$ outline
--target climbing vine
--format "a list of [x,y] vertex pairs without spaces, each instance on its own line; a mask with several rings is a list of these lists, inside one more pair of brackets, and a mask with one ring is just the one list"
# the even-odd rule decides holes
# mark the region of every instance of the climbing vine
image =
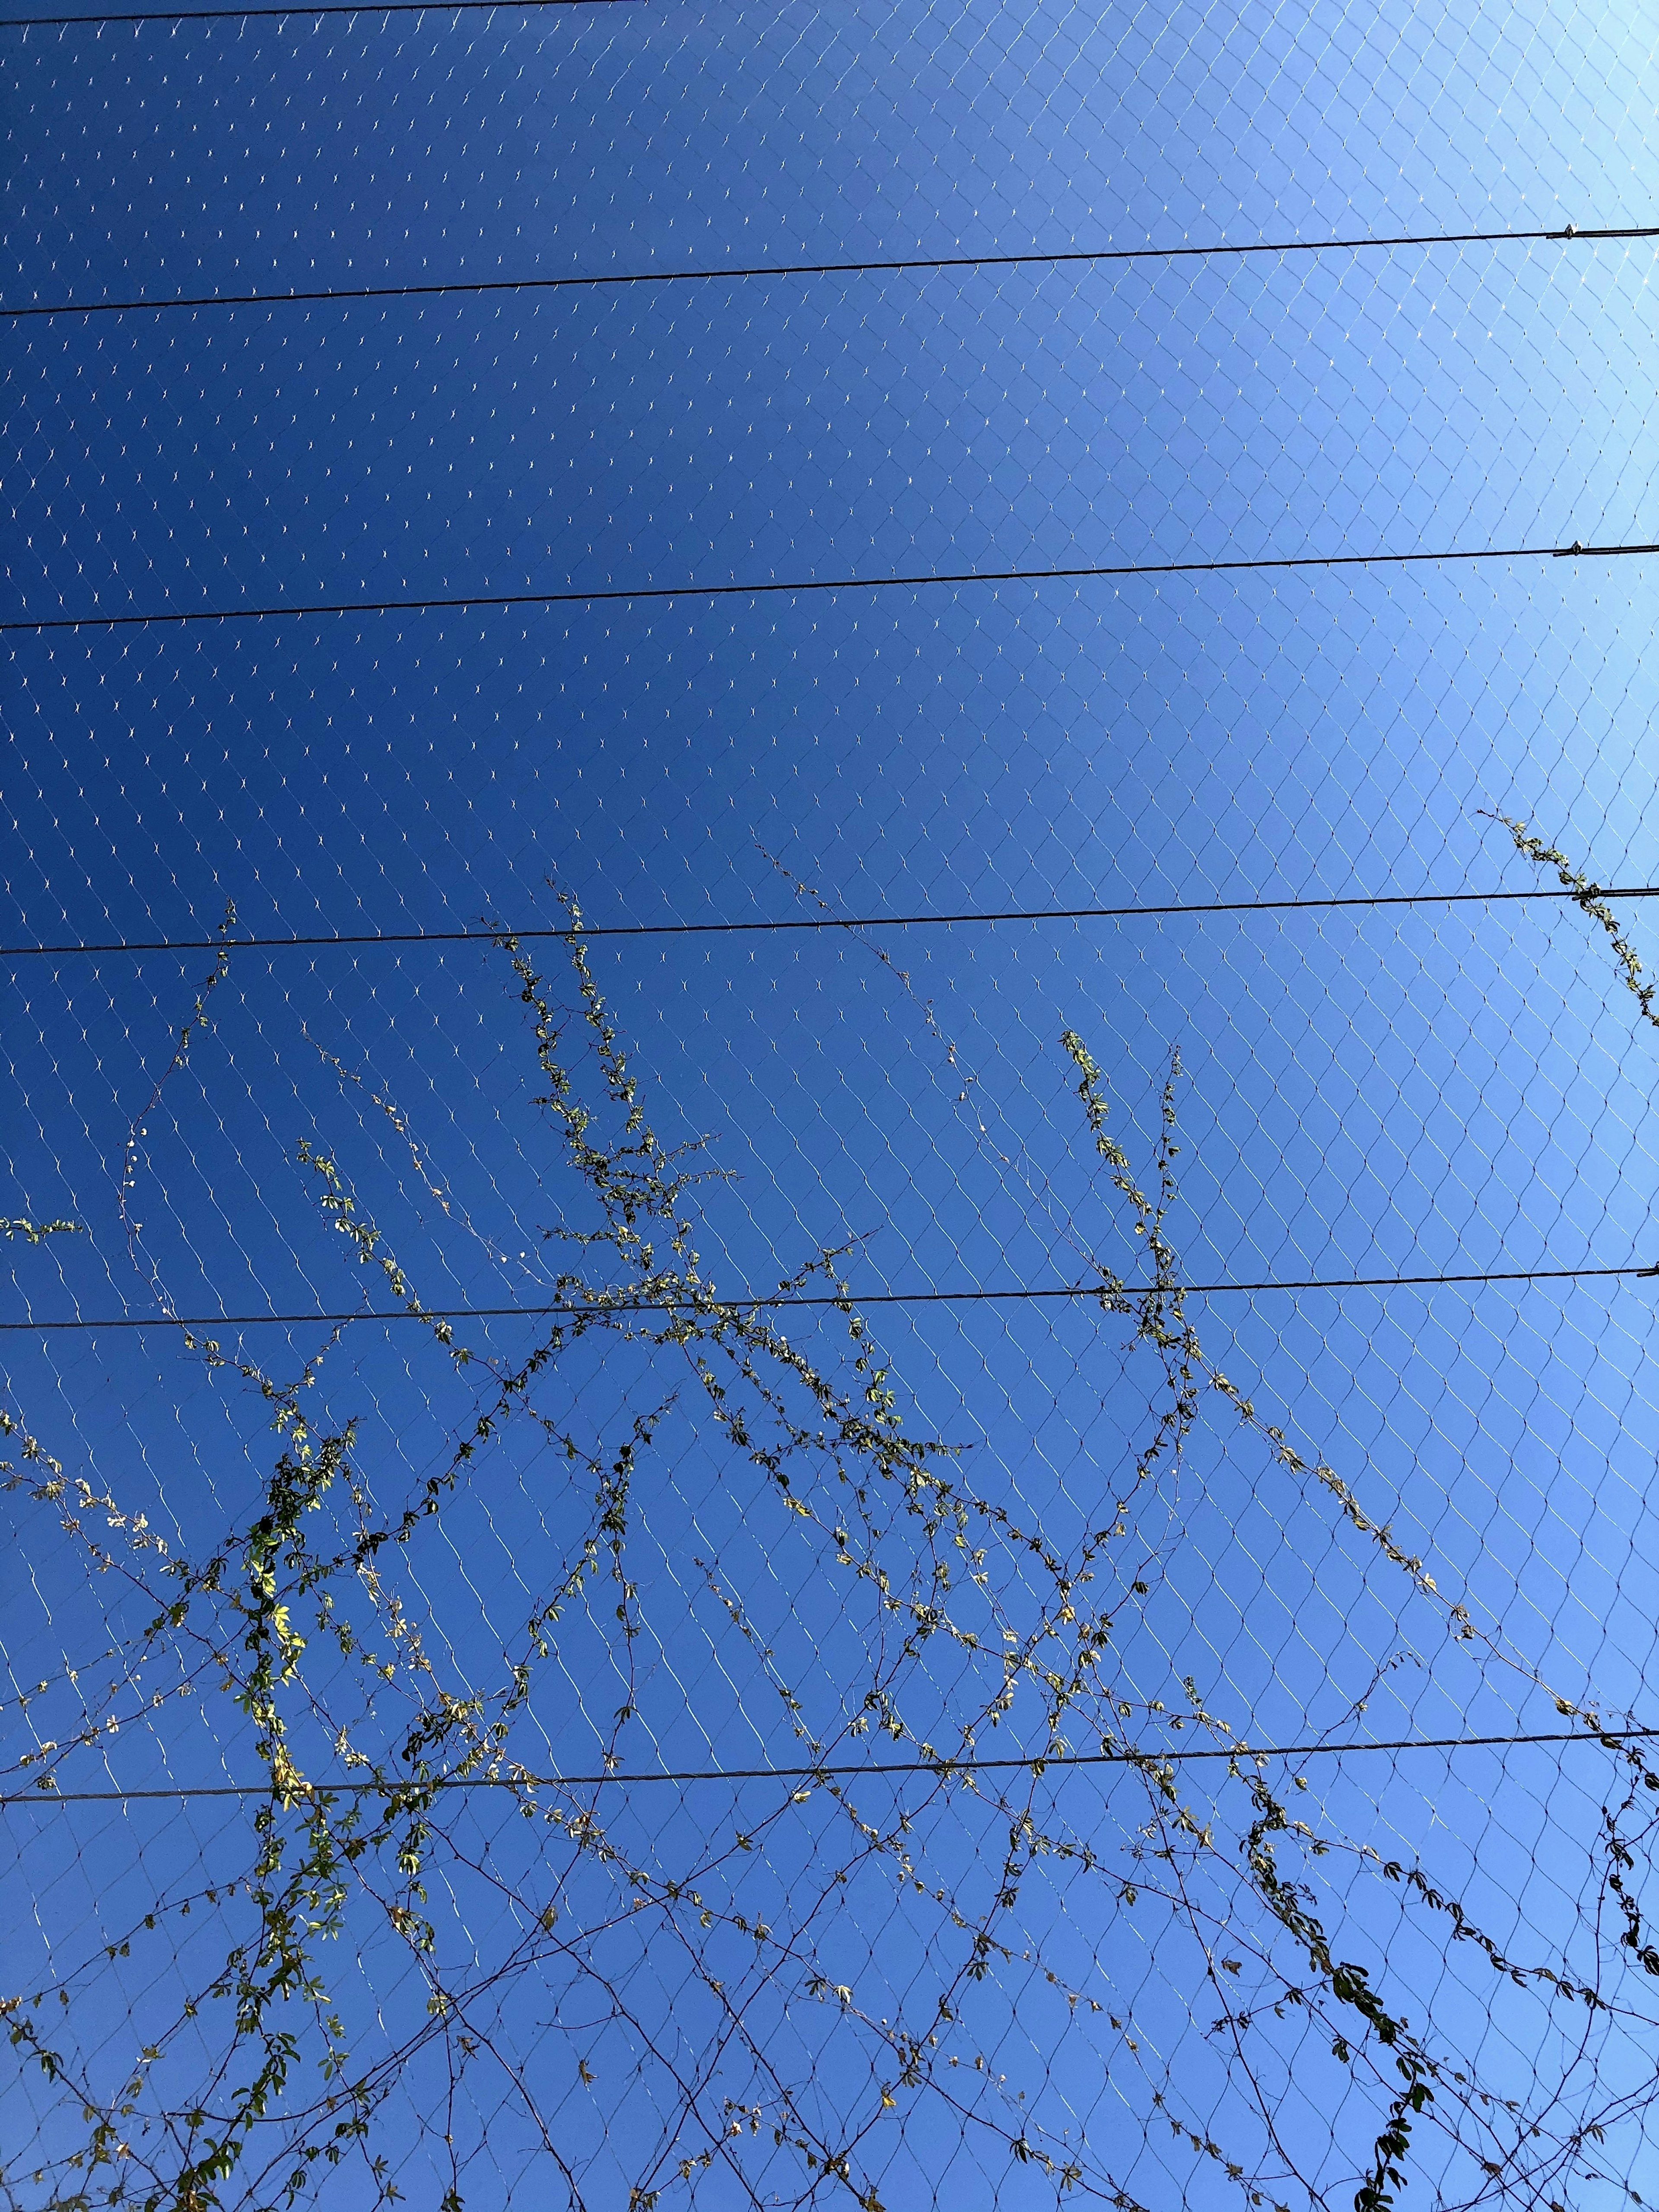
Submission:
[[[1043,1514],[949,1407],[927,1419],[850,1288],[844,1250],[819,1249],[766,1293],[724,1291],[699,1255],[717,1173],[705,1146],[660,1138],[572,907],[562,978],[501,935],[545,1133],[545,1303],[511,1352],[443,1294],[315,1133],[291,1157],[343,1267],[397,1319],[408,1389],[445,1412],[442,1442],[412,1474],[352,1401],[348,1322],[287,1375],[182,1320],[179,1355],[262,1416],[261,1441],[220,1472],[218,1524],[183,1541],[4,1409],[5,1480],[18,1506],[59,1523],[128,1626],[77,1682],[81,1721],[18,1752],[9,1787],[70,1836],[90,1759],[187,1711],[222,1746],[237,1806],[180,1883],[158,1877],[139,1910],[0,2002],[34,2125],[0,2148],[5,2201],[31,2212],[429,2203],[436,2206],[909,2205],[962,2155],[939,2193],[1012,2206],[1055,2197],[1143,2212],[1178,2202],[1295,2206],[1579,2203],[1653,2093],[1595,2055],[1650,2036],[1659,1952],[1644,1901],[1658,1773],[1608,1717],[1559,1692],[1278,1406],[1271,1376],[1239,1382],[1202,1342],[1176,1243],[1182,1066],[1172,1055],[1144,1170],[1097,1052],[1070,1028],[1055,1042],[1078,1105],[1079,1202],[1101,1354],[1142,1413],[1121,1458],[1098,1457],[1079,1525]],[[1382,1592],[1398,1632],[1377,1668],[1443,1666],[1584,1735],[1614,1781],[1581,1850],[1596,1902],[1520,1958],[1455,1877],[1380,1843],[1316,1735],[1297,1756],[1264,1742],[1201,1633],[1182,1638],[1169,1576],[1187,1506],[1231,1454],[1289,1517],[1317,1516],[1353,1585]],[[473,1603],[466,1546],[483,1514],[510,1528],[515,1616]],[[731,1685],[745,1722],[694,1760],[663,1753]],[[369,1089],[446,1224],[459,1218],[407,1114]],[[146,1109],[187,1060],[234,956],[226,942]],[[1501,1986],[1524,2062],[1482,2060],[1481,2009]],[[550,1749],[576,1705],[593,1746],[579,1774]],[[1411,1972],[1426,1958],[1480,1962],[1487,1984]],[[1651,1019],[1635,957],[1575,876]],[[124,1154],[117,1210],[129,1234],[137,1134]],[[9,1222],[33,1243],[81,1224]],[[1520,850],[1569,866],[1511,823]]]

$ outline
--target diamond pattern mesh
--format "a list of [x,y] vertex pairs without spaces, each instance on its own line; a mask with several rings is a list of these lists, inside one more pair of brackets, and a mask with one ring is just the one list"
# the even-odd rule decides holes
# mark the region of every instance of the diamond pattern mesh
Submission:
[[[714,8],[599,0],[570,8],[0,26],[13,125],[4,288],[7,317],[6,1376],[3,2201],[13,2208],[807,2206],[1612,2206],[1652,2197],[1654,1510],[1652,1005],[1641,963],[1655,852],[1651,559],[1549,556],[1651,535],[1651,240],[1562,234],[1644,223],[1656,69],[1644,19],[1546,9]],[[1377,555],[1378,565],[1079,578],[1048,570]]]

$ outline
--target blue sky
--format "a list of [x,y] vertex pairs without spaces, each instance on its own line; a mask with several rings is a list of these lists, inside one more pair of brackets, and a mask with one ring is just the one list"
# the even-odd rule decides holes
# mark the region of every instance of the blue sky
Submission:
[[[1556,560],[295,615],[256,621],[8,634],[5,941],[14,945],[557,926],[557,888],[598,927],[1520,890],[1538,880],[1490,811],[1525,817],[1602,884],[1656,878],[1652,562]],[[5,424],[10,515],[3,619],[1652,539],[1652,241],[1494,243],[53,316],[9,326]],[[1554,8],[1180,9],[639,5],[6,30],[8,304],[1648,221],[1652,208],[1653,20]],[[1652,1262],[1651,1032],[1599,932],[1563,901],[596,941],[593,965],[669,1141],[707,1138],[699,1248],[718,1287],[761,1289],[856,1239],[856,1290],[1047,1290],[1134,1258],[1059,1045],[1071,1028],[1105,1068],[1113,1126],[1144,1175],[1177,1050],[1182,1148],[1170,1233],[1187,1279],[1207,1284]],[[1646,1717],[1655,1531],[1650,1292],[1638,1281],[1307,1294],[1233,1292],[1194,1303],[1209,1354],[1461,1592],[1521,1670],[1480,1670],[1259,1435],[1207,1413],[1182,1480],[1148,1503],[1157,1573],[1115,1648],[1150,1699],[1191,1673],[1231,1726],[1291,1741],[1338,1726],[1381,1737],[1505,1732],[1571,1698]],[[544,1228],[582,1217],[532,1102],[539,1085],[511,971],[487,944],[247,951],[234,954],[183,1067],[146,1108],[210,963],[202,953],[52,955],[9,965],[2,1211],[79,1233],[7,1246],[23,1319],[349,1309],[368,1299],[295,1151],[329,1149],[435,1305],[536,1304],[561,1263]],[[1155,2116],[1179,2084],[1184,2123],[1261,2155],[1259,2117],[1210,2038],[1195,1954],[1065,1876],[1037,1884],[1022,1936],[1089,1992],[1080,2011],[1016,1956],[980,1989],[975,2093],[1097,2154],[1141,2202],[1237,2201],[1215,2161]],[[795,1740],[754,1650],[691,1564],[709,1558],[832,1714],[866,1630],[744,1469],[688,1413],[660,1440],[636,1568],[653,1628],[629,1765],[769,1765]],[[1087,1303],[892,1305],[871,1310],[918,1431],[948,1439],[988,1498],[1073,1541],[1148,1416],[1146,1351]],[[78,1474],[137,1502],[178,1547],[217,1542],[269,1465],[268,1407],[161,1330],[8,1335],[9,1401]],[[1461,1887],[1499,1940],[1559,1961],[1583,1942],[1599,1779],[1540,1750],[1360,1760],[1309,1771],[1331,1833],[1419,1854],[1449,1893]],[[246,1843],[243,1816],[214,1802],[9,1814],[14,1911],[45,1948],[94,1952],[152,1892],[224,1869]],[[631,2033],[547,1966],[501,2000],[499,2037],[556,2081],[560,2150],[583,2203],[623,2207],[666,2124]],[[498,1668],[514,1609],[537,1601],[577,1510],[527,1444],[409,1569],[458,1680]],[[13,1717],[26,1747],[73,1733],[76,1697],[135,1628],[52,1517],[21,1510],[5,1559],[7,1656],[52,1698]],[[387,1498],[420,1482],[468,1412],[467,1382],[397,1331],[355,1326],[329,1357],[321,1395]],[[1544,2080],[1555,2050],[1540,2014],[1493,2014],[1488,1969],[1322,1877],[1345,1935],[1505,2094]],[[639,1796],[617,1834],[665,1866],[706,1850],[746,1912],[784,1914],[829,1863],[822,1802],[770,1823],[751,1866],[720,1840],[760,1819],[736,1784]],[[867,2163],[886,2203],[1046,2202],[1052,2187],[979,2119],[878,2106]],[[822,1938],[875,2017],[932,1986],[944,1939],[878,1867],[825,1910]],[[1299,2028],[1267,2033],[1284,2139],[1344,2203],[1377,2098],[1341,2076]],[[246,1771],[246,1728],[207,1706],[129,1728],[73,1762],[79,1785],[200,1783]],[[447,1879],[445,1942],[485,1960],[556,1846],[489,1809]],[[537,1759],[586,1771],[608,1739],[616,1645],[595,1600],[532,1707]],[[542,2202],[551,2169],[498,2081],[447,2132],[464,2141],[467,2203]],[[669,1938],[607,1931],[636,2016],[694,2051],[718,2031],[701,1982]],[[757,1985],[746,2027],[787,2052],[826,2112],[852,2112],[875,2077],[856,2042]],[[362,2039],[423,1996],[383,1923],[353,1921],[338,2002]],[[437,2205],[447,2179],[429,2053],[390,2111],[410,2201]],[[106,2066],[173,1971],[152,1943],[76,2008]],[[1043,1784],[1055,1831],[1133,1850],[1139,1783]],[[799,2200],[787,2154],[745,2149],[675,2185],[707,2207]],[[985,1817],[948,1792],[916,1814],[941,1881],[988,1881]],[[571,1418],[599,1431],[654,1386],[643,1354],[562,1370]],[[1464,2202],[1467,2150],[1422,2147],[1409,2202]],[[315,1333],[265,1327],[240,1340],[272,1370],[298,1366]],[[32,2077],[7,2088],[23,2131],[67,2141]],[[571,1911],[602,1919],[609,1879],[571,1851]],[[963,1690],[948,1669],[915,1680],[916,1735]],[[1613,2131],[1607,2162],[1652,2186],[1639,2124]],[[131,1131],[138,1173],[130,1243],[116,1202]],[[501,1358],[523,1352],[525,1324],[476,1325]],[[799,1340],[839,1358],[838,1323],[802,1316]]]

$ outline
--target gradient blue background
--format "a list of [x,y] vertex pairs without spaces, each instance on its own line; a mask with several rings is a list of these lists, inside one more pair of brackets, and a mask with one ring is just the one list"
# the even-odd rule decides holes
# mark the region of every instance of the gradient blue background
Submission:
[[[596,925],[799,917],[898,915],[1527,888],[1538,879],[1483,808],[1525,817],[1602,883],[1655,880],[1654,562],[1518,559],[1413,567],[820,592],[9,635],[4,942],[13,946],[210,935],[226,911],[262,936],[556,925],[553,875]],[[1654,243],[1508,243],[810,277],[19,320],[6,334],[7,618],[1652,538]],[[1652,219],[1657,19],[1644,9],[1414,8],[702,7],[651,5],[5,31],[7,304],[905,257],[1643,223]],[[1131,1258],[1095,1183],[1058,1035],[1083,1031],[1144,1162],[1170,1049],[1180,1049],[1183,1181],[1173,1238],[1194,1282],[1255,1282],[1655,1261],[1652,1044],[1593,924],[1549,898],[1516,903],[603,941],[593,953],[665,1135],[706,1135],[734,1182],[710,1192],[703,1252],[721,1289],[765,1285],[850,1237],[863,1291],[1050,1287]],[[129,1250],[114,1211],[122,1151],[204,972],[203,956],[55,955],[8,964],[3,1212],[84,1223],[88,1234],[8,1249],[16,1319],[149,1314],[154,1269],[179,1312],[290,1313],[368,1296],[305,1194],[295,1139],[333,1143],[436,1302],[533,1303],[549,1275],[532,1233],[556,1201],[514,998],[486,946],[239,952],[188,1063],[145,1125],[141,1242]],[[1643,1717],[1655,1642],[1651,1286],[1633,1281],[1212,1298],[1205,1342],[1568,1695]],[[1194,1669],[1250,1733],[1291,1739],[1345,1721],[1398,1629],[1353,1545],[1217,1430],[1200,1496],[1173,1500],[1147,1678]],[[1091,1306],[884,1307],[877,1327],[920,1423],[969,1443],[986,1480],[1060,1524],[1086,1510],[1145,1397]],[[262,1418],[155,1332],[7,1336],[10,1392],[54,1448],[193,1535],[252,1481]],[[1517,1942],[1560,1945],[1592,1782],[1546,1754],[1356,1761],[1324,1777],[1330,1817],[1394,1850],[1434,1849]],[[96,1926],[148,1861],[232,1847],[233,1814],[8,1814],[42,1942]],[[660,1652],[637,1763],[782,1759],[789,1735],[693,1607]],[[775,1591],[776,1634],[830,1632],[832,1603],[755,1531],[687,1437],[654,1531],[672,1594],[693,1520]],[[25,1527],[5,1554],[4,1638],[20,1684],[70,1664],[104,1601],[52,1534]],[[1012,2079],[1096,2132],[1141,2130],[1145,2093],[1113,2086],[1012,1981],[996,1997]],[[1364,1717],[1378,1737],[1532,1726],[1548,1701],[1483,1686],[1420,1638]],[[420,1471],[447,1410],[388,1332],[356,1330],[338,1377],[386,1466]],[[1161,1996],[1085,1917],[1056,1939],[1133,2000],[1147,2046],[1223,2127],[1232,2092],[1194,2045],[1178,1964]],[[155,1726],[82,1763],[121,1784],[236,1771],[235,1737]],[[1036,2203],[1036,2182],[944,2156],[919,2122],[890,2202]],[[513,1514],[426,1569],[429,1601],[512,1609]],[[312,1046],[394,1093],[484,1242],[434,1208],[380,1115]],[[596,1641],[543,1718],[550,1762],[592,1762],[606,1662]],[[1159,2123],[1133,2184],[1155,2205],[1227,2197]],[[627,2202],[606,2093],[577,2112],[597,2203]],[[849,1908],[854,1945],[902,1984],[904,1932],[885,1895]],[[467,2201],[507,2205],[522,2153],[502,2124]],[[647,1838],[737,1816],[662,1798],[633,1809]],[[1466,1969],[1370,1930],[1407,1989]],[[1066,1821],[1112,1818],[1109,1785],[1077,1779]],[[810,1833],[777,1848],[783,1890],[813,1863]],[[1485,2034],[1489,1980],[1449,2013]],[[1654,2179],[1634,2130],[1609,2165]],[[416,2140],[411,2200],[437,2201]]]

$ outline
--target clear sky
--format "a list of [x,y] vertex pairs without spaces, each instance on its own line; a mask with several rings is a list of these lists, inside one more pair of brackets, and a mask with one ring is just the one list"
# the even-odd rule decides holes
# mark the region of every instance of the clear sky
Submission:
[[[210,612],[248,619],[6,634],[3,937],[8,945],[1035,913],[931,927],[596,939],[591,951],[653,1127],[703,1139],[697,1249],[716,1289],[761,1291],[831,1248],[856,1293],[1043,1291],[1145,1268],[1074,1095],[1073,1030],[1103,1068],[1112,1127],[1146,1181],[1169,1066],[1182,1149],[1168,1232],[1184,1280],[1204,1285],[1656,1261],[1647,1028],[1602,933],[1567,901],[1237,910],[1250,902],[1529,889],[1546,879],[1491,813],[1524,818],[1595,882],[1659,880],[1651,648],[1659,562],[1513,550],[1659,538],[1651,438],[1655,243],[1454,234],[1654,221],[1651,11],[1383,7],[684,6],[645,0],[539,9],[4,28],[7,305],[194,301],[6,326],[4,621]],[[1633,1279],[1292,1295],[1207,1291],[1189,1307],[1207,1354],[1503,1645],[1489,1666],[1356,1526],[1209,1401],[1181,1480],[1149,1490],[1114,1662],[1149,1703],[1195,1679],[1204,1707],[1258,1741],[1504,1733],[1555,1724],[1553,1698],[1653,1717],[1652,1286]],[[315,1202],[306,1141],[333,1158],[433,1308],[544,1304],[591,1220],[535,1100],[544,1087],[507,957],[487,943],[247,949],[156,1091],[211,965],[200,949],[10,960],[1,1213],[77,1225],[40,1243],[14,1235],[8,1320],[298,1314],[386,1301]],[[1211,2133],[1265,2174],[1276,2157],[1346,2206],[1389,2094],[1342,2075],[1292,2009],[1261,2030],[1278,2138],[1211,2032],[1197,1938],[1137,1922],[1069,1872],[1044,1874],[971,1992],[975,2090],[955,2106],[905,2094],[860,2136],[883,2202],[1046,2202],[1055,2186],[981,2107],[1152,2207],[1240,2202]],[[430,2050],[385,2111],[410,2203],[796,2203],[811,2185],[770,2109],[755,2148],[698,2154],[653,2070],[676,2034],[687,2066],[720,2044],[701,2095],[764,2105],[759,2060],[726,2052],[706,1952],[605,1920],[610,1876],[570,1847],[587,1965],[542,1963],[499,1999],[495,2085],[435,2118],[446,2079]],[[640,1478],[638,1677],[616,1740],[615,1622],[595,1597],[520,1718],[537,1771],[787,1764],[799,1745],[773,1677],[809,1683],[827,1742],[879,1626],[705,1419],[676,1402]],[[1079,1299],[869,1310],[918,1434],[948,1440],[981,1496],[1077,1542],[1145,1438],[1152,1356]],[[171,1331],[12,1332],[5,1400],[75,1474],[204,1555],[255,1510],[274,1450],[265,1400]],[[1428,1877],[1486,1915],[1498,1943],[1571,1961],[1584,1936],[1604,1756],[1422,1753],[1328,1762],[1308,1779],[1331,1833]],[[227,1877],[246,1816],[229,1801],[5,1814],[8,1918],[37,1935],[6,1987],[40,1986],[155,1893]],[[528,1442],[414,1556],[407,1601],[461,1684],[498,1669],[564,1569],[577,1507]],[[112,1680],[148,1613],[21,1501],[1,1583],[18,1757],[82,1720],[65,1668]],[[1499,2096],[1564,2077],[1557,2033],[1529,1996],[1492,2016],[1491,1968],[1321,1875],[1346,1955],[1391,1978],[1414,2028],[1480,2055]],[[840,1847],[822,1798],[640,1793],[615,1814],[618,1850],[663,1868],[710,1854],[732,1909],[775,1922]],[[365,1482],[394,1504],[439,1465],[472,1383],[396,1328],[354,1324],[317,1387],[330,1419],[359,1422]],[[836,1984],[884,2024],[932,1991],[953,1937],[882,1862],[812,1922]],[[81,1747],[60,1785],[236,1778],[253,1757],[246,1723],[210,1699]],[[446,1873],[441,1948],[476,1965],[535,1887],[544,1846],[504,1809]],[[757,1984],[744,2015],[761,2051],[794,2051],[826,2114],[867,2102],[875,2062],[797,1991]],[[364,1906],[331,1966],[353,2032],[372,2044],[423,1990]],[[778,265],[1364,238],[1431,241],[1376,247],[788,276]],[[1503,558],[1020,582],[848,582],[990,572],[1508,548]],[[572,1352],[557,1370],[558,1416],[611,1438],[657,1368],[638,1346]],[[173,1987],[155,1950],[92,1982],[88,2065],[112,2068]],[[215,296],[491,280],[710,271],[697,282],[233,306]],[[1049,1775],[1042,1818],[1109,1855],[1134,1847],[1129,1782]],[[918,1852],[964,1896],[990,1878],[990,1817],[939,1795],[916,1811]],[[1410,2203],[1474,2201],[1474,2140],[1424,2129]],[[1568,2200],[1599,2212],[1656,2183],[1638,2119]],[[0,2133],[63,2155],[66,2122],[27,2070],[4,2089]],[[957,1717],[971,1669],[923,1667],[904,1717],[913,1746]],[[216,1333],[286,1376],[315,1329]],[[510,1364],[536,1340],[524,1322],[476,1322],[469,1340]],[[803,1312],[788,1333],[824,1361],[845,1353],[840,1318]],[[592,1961],[603,1952],[633,2025],[594,2023]],[[320,2202],[375,2198],[362,2165],[328,2170]],[[376,603],[559,594],[556,603],[375,610]],[[1036,1705],[1016,1704],[999,1741],[1042,1748]],[[501,2086],[513,2067],[538,2088],[549,2138]]]

